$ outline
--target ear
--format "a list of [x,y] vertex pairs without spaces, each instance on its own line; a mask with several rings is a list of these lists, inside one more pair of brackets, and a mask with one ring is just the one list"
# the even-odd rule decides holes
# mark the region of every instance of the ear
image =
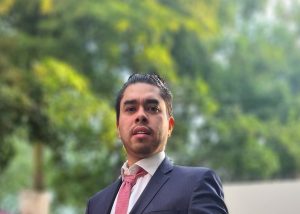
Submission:
[[168,121],[169,125],[168,132],[168,136],[170,137],[174,127],[175,123],[175,121],[173,117],[169,117]]

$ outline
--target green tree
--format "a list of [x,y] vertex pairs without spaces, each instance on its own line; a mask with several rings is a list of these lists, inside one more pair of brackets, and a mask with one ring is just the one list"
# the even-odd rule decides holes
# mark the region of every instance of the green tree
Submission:
[[[22,107],[18,101],[9,107],[5,106],[4,110],[9,109],[16,118],[22,117],[22,123],[17,125],[25,128],[27,135],[23,135],[34,148],[33,156],[34,174],[33,184],[34,189],[41,190],[45,188],[45,185],[56,190],[56,199],[60,204],[65,203],[73,204],[77,206],[84,206],[86,198],[95,190],[95,184],[99,184],[99,188],[109,182],[112,176],[116,174],[115,165],[119,163],[120,156],[119,152],[114,152],[115,146],[115,116],[110,107],[94,95],[89,88],[88,81],[68,65],[57,60],[49,58],[42,61],[37,61],[33,64],[32,70],[25,74],[31,74],[29,78],[23,79],[23,83],[19,77],[17,86],[24,84],[28,87],[26,92],[23,88],[20,94],[24,93],[24,100],[28,102],[25,110],[22,115],[14,109]],[[44,168],[50,168],[44,163],[43,144],[52,149],[52,163],[46,163],[56,168],[54,172],[43,174]],[[52,177],[46,185],[45,183],[44,176]],[[102,167],[90,163],[102,162]],[[9,124],[4,120],[0,127]],[[10,124],[16,131],[17,129],[16,124]],[[73,198],[66,193],[73,192]],[[9,136],[9,132],[5,130],[7,138]],[[0,163],[7,164],[8,159]],[[11,141],[6,146],[12,147]],[[84,185],[78,187],[79,182]],[[4,102],[7,106],[10,103]],[[11,91],[8,95],[12,95]]]
[[[299,125],[300,110],[299,82],[299,30],[297,26],[299,4],[295,3],[288,11],[279,1],[275,10],[276,20],[269,20],[265,15],[267,1],[171,0],[122,1],[96,0],[78,2],[74,0],[59,1],[55,0],[5,0],[0,3],[0,70],[1,74],[0,109],[1,165],[4,173],[13,157],[14,145],[11,141],[24,142],[43,141],[51,151],[51,162],[44,163],[54,171],[46,175],[47,181],[57,194],[57,202],[82,206],[88,196],[111,181],[118,172],[116,167],[121,160],[121,143],[116,140],[114,134],[114,116],[111,110],[116,92],[126,77],[133,72],[155,71],[169,80],[175,99],[174,109],[176,126],[168,147],[168,152],[176,163],[210,166],[217,169],[225,180],[249,180],[292,177],[299,176],[299,136],[295,133]],[[104,173],[105,166],[112,173]]]
[[[221,43],[222,45],[215,56],[217,64],[210,77],[209,83],[212,87],[213,94],[219,104],[218,120],[223,121],[227,121],[228,115],[233,115],[237,108],[241,114],[247,117],[253,117],[261,123],[261,130],[266,130],[260,134],[266,148],[279,157],[277,169],[267,177],[271,178],[278,177],[284,178],[288,175],[290,177],[296,177],[295,168],[297,165],[298,150],[293,143],[285,143],[288,141],[293,142],[297,142],[293,136],[288,134],[285,127],[298,126],[299,116],[299,91],[294,83],[298,81],[299,74],[296,74],[297,61],[293,58],[299,56],[297,45],[298,32],[286,24],[286,18],[281,18],[278,13],[277,20],[261,21],[266,15],[261,13],[257,15],[260,19],[254,17],[240,20],[233,32],[226,35]],[[232,132],[231,147],[232,151],[236,148],[240,148],[233,143],[237,140]],[[289,153],[292,149],[296,153]],[[281,138],[285,135],[285,141]],[[225,137],[220,134],[219,138]],[[231,123],[235,123],[234,119]],[[246,150],[243,153],[250,151]]]
[[[48,104],[46,111],[54,125],[60,132],[59,136],[60,140],[52,143],[53,151],[53,163],[55,167],[55,171],[52,182],[56,190],[57,196],[57,201],[72,203],[75,205],[84,205],[87,197],[94,192],[98,182],[99,188],[109,182],[112,176],[116,174],[116,165],[120,160],[120,155],[118,150],[114,151],[116,146],[115,141],[116,136],[115,129],[115,115],[107,103],[99,99],[90,91],[87,79],[82,76],[68,65],[57,60],[49,58],[35,64],[34,69],[37,78],[46,92],[45,99]],[[71,193],[74,197],[70,197],[70,191]],[[94,163],[101,163],[101,167],[100,165]]]
[[22,84],[22,76],[17,68],[13,68],[4,62],[0,62],[0,73],[1,77],[0,82],[0,101],[1,99],[0,108],[1,113],[0,122],[0,149],[1,153],[0,158],[0,173],[5,170],[9,163],[9,160],[14,156],[14,150],[12,146],[7,139],[8,136],[14,133],[17,128],[16,128],[23,120],[30,105],[30,100],[25,92],[26,85]]

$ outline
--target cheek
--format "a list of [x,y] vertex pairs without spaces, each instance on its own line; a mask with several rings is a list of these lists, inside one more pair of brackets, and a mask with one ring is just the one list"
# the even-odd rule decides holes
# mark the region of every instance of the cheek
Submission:
[[160,134],[164,133],[168,128],[168,123],[164,120],[162,119],[164,118],[158,118],[155,123],[156,123],[156,129],[159,130]]
[[119,123],[117,128],[118,136],[120,137],[126,135],[129,131],[129,124],[127,120],[124,119],[126,118],[122,118],[122,121],[120,118]]

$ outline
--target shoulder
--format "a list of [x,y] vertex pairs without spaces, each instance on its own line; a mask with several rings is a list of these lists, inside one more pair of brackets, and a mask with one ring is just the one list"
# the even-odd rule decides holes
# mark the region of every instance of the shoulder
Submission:
[[196,210],[200,213],[210,213],[227,214],[228,212],[226,205],[224,201],[224,194],[222,186],[221,180],[214,170],[209,168],[201,167],[196,167],[178,166],[174,165],[174,173],[178,173],[179,177],[188,178],[188,183],[185,187],[192,186],[191,202],[190,203],[192,207],[191,209]]
[[184,166],[174,165],[172,174],[176,177],[188,180],[193,183],[200,186],[206,186],[206,185],[214,187],[218,189],[222,189],[221,179],[220,178],[214,170],[206,167],[196,167]]
[[172,176],[174,176],[180,178],[190,178],[198,180],[198,179],[202,180],[203,179],[210,179],[210,178],[218,181],[219,182],[220,182],[220,178],[219,177],[214,170],[211,169],[206,167],[188,166],[177,165],[172,162],[169,158],[166,158],[161,165],[160,170],[161,170],[165,173],[166,173],[170,172]]
[[92,202],[96,200],[96,201],[103,200],[107,199],[108,196],[114,194],[119,187],[121,183],[119,178],[118,180],[117,180],[113,183],[101,190],[96,193],[91,197],[90,197],[89,201],[91,201]]
[[112,201],[113,202],[120,184],[120,179],[119,179],[113,183],[102,190],[93,195],[88,201],[87,203],[86,214],[94,214],[98,212],[100,210],[109,210],[112,205]]

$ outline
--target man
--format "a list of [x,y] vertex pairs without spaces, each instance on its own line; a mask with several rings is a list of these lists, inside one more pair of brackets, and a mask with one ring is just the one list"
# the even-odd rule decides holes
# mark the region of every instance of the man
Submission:
[[[174,119],[172,115],[172,94],[163,80],[157,74],[135,74],[129,77],[128,81],[124,84],[117,97],[116,104],[117,126],[118,134],[125,148],[127,156],[127,160],[123,165],[121,171],[121,177],[112,184],[96,194],[90,199],[87,205],[86,214],[157,214],[227,214],[228,212],[224,201],[222,188],[220,180],[214,172],[206,168],[177,166],[172,164],[165,155],[165,148],[174,126]],[[128,185],[128,177],[137,179],[132,184]]]

